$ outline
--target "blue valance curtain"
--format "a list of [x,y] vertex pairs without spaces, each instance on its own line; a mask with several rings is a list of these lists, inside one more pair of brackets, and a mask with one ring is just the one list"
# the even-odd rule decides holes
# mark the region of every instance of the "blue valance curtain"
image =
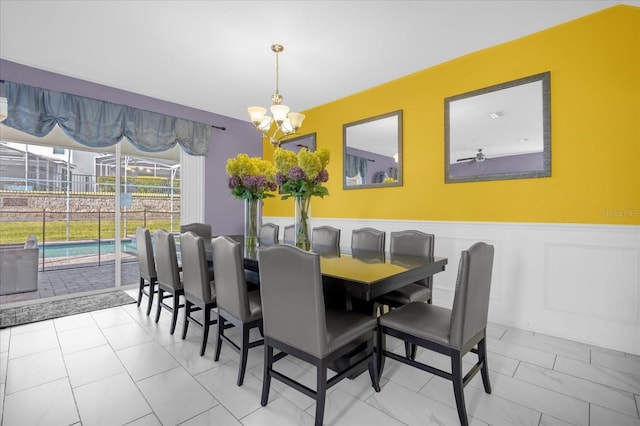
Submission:
[[177,143],[190,155],[208,155],[212,126],[131,107],[11,82],[6,82],[6,90],[8,115],[3,124],[31,135],[41,137],[46,135],[57,125],[71,138],[81,144],[95,148],[101,148],[112,146],[125,137],[137,148],[146,152],[157,152],[170,149]]
[[362,179],[363,182],[365,182],[367,177],[367,159],[356,155],[346,154],[346,176],[352,178],[353,178],[359,175]]

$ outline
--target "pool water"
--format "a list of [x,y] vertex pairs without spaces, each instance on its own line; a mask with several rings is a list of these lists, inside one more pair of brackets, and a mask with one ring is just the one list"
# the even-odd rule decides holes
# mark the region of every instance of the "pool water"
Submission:
[[[57,244],[47,244],[44,252],[45,258],[65,257],[72,256],[97,255],[99,250],[100,254],[115,253],[115,241],[101,241],[100,243],[96,242],[77,242]],[[121,248],[122,252],[137,254],[137,248],[134,240],[121,240]],[[42,256],[43,247],[40,244],[39,251],[40,256]]]

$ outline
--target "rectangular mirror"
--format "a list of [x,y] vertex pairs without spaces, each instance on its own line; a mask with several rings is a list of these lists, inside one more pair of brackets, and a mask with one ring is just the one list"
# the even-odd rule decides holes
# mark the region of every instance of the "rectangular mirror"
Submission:
[[386,186],[402,186],[402,111],[398,110],[343,125],[343,189],[355,189]]
[[310,151],[316,151],[316,132],[304,135],[282,141],[280,147],[281,148],[293,151],[297,153],[303,148],[306,148]]
[[540,74],[520,79],[451,97],[445,99],[445,183],[545,177],[551,176],[550,72]]

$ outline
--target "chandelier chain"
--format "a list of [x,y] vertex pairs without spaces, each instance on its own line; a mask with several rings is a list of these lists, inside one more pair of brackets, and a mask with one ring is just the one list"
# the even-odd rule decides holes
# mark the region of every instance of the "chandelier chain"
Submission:
[[276,95],[279,95],[279,53],[280,52],[276,51]]

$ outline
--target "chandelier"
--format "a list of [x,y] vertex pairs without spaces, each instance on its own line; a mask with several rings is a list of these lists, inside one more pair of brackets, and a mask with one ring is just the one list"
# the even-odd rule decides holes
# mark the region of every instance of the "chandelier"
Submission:
[[270,108],[272,116],[266,115],[267,111],[265,107],[253,106],[248,108],[252,123],[265,137],[268,137],[274,148],[279,147],[282,139],[291,134],[296,134],[306,116],[302,113],[290,112],[290,108],[286,105],[282,105],[283,97],[279,92],[279,67],[278,56],[284,49],[283,45],[275,44],[270,47],[276,55],[276,92],[271,96],[272,104]]

